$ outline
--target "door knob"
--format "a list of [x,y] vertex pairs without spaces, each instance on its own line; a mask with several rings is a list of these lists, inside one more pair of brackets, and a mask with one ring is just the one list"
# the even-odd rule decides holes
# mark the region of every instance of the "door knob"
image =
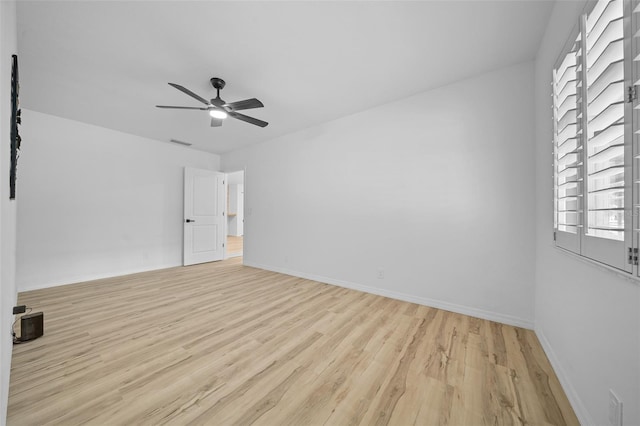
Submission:
[[191,219],[186,219],[186,223],[191,223],[196,221]]

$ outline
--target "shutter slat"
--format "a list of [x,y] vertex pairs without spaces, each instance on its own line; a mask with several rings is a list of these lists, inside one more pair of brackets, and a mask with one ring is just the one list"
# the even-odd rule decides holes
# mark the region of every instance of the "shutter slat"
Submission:
[[623,60],[624,56],[624,39],[619,39],[609,44],[598,57],[593,59],[592,66],[588,67],[587,74],[587,79],[589,82],[598,80],[597,79],[613,62]]
[[613,0],[609,1],[599,1],[591,12],[587,18],[587,29],[586,27],[587,37],[586,43],[588,49],[604,30],[609,22],[623,15],[623,4],[622,0]]
[[612,82],[624,81],[624,60],[619,60],[613,62],[608,66],[604,70],[589,87],[587,95],[588,98],[594,98]]
[[[620,18],[610,21],[604,30],[599,35],[597,39],[593,43],[592,47],[588,47],[587,51],[589,55],[593,55],[594,58],[596,58],[600,55],[607,45],[615,40],[620,38],[620,36],[623,32],[623,19],[621,16]],[[589,61],[587,66],[590,68],[591,64]]]
[[[598,160],[601,156],[605,155],[609,155],[609,153],[615,151],[616,156],[619,153],[624,154],[624,149],[623,137],[618,138],[615,142],[599,150],[595,151],[595,153],[589,156],[589,160]],[[603,161],[606,158],[602,158]],[[620,141],[620,143],[617,142]]]
[[[619,123],[622,124],[624,117],[624,103],[621,101],[606,106],[603,110],[597,112],[597,115],[590,117],[588,122],[589,132],[593,132],[594,134],[602,129],[605,129],[613,124]],[[587,114],[591,113],[588,109]]]

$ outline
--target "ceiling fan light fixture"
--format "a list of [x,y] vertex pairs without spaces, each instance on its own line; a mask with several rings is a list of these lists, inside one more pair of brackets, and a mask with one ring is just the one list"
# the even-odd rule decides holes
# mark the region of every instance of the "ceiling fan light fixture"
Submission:
[[204,107],[192,107],[157,105],[155,106],[159,108],[176,109],[199,110],[208,111],[211,117],[211,127],[220,127],[225,119],[229,117],[260,127],[266,127],[269,123],[265,121],[239,113],[236,111],[265,107],[258,99],[254,98],[228,103],[220,98],[220,90],[224,88],[225,82],[219,78],[213,78],[210,80],[217,93],[216,98],[208,100],[198,95],[184,87],[174,83],[168,83],[169,85],[195,99],[205,105]]
[[210,116],[217,119],[226,119],[228,116],[227,112],[217,109],[211,109],[209,112]]

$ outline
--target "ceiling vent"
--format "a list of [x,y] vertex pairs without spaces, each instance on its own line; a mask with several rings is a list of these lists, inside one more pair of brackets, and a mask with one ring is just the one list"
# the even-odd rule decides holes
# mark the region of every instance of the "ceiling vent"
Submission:
[[170,139],[170,142],[177,144],[179,144],[185,146],[190,146],[193,144],[186,142],[174,139]]

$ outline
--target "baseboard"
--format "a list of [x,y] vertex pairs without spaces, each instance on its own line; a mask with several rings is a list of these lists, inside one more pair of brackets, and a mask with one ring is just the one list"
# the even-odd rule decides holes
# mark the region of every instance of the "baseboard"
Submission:
[[547,357],[548,358],[571,405],[581,425],[595,425],[595,424],[571,382],[563,367],[542,330],[536,327],[535,332]]
[[109,278],[119,277],[139,273],[152,271],[180,266],[182,266],[182,263],[175,264],[155,265],[150,267],[126,269],[111,273],[95,274],[85,274],[72,277],[66,279],[26,286],[21,286],[19,284],[17,289],[18,293],[37,290],[54,287],[91,281]]
[[341,280],[321,276],[272,266],[259,264],[245,259],[243,265],[316,281],[373,294],[427,306],[492,321],[523,328],[529,329],[533,329],[533,322],[526,319],[504,314],[488,311],[476,308],[433,299],[416,296]]

